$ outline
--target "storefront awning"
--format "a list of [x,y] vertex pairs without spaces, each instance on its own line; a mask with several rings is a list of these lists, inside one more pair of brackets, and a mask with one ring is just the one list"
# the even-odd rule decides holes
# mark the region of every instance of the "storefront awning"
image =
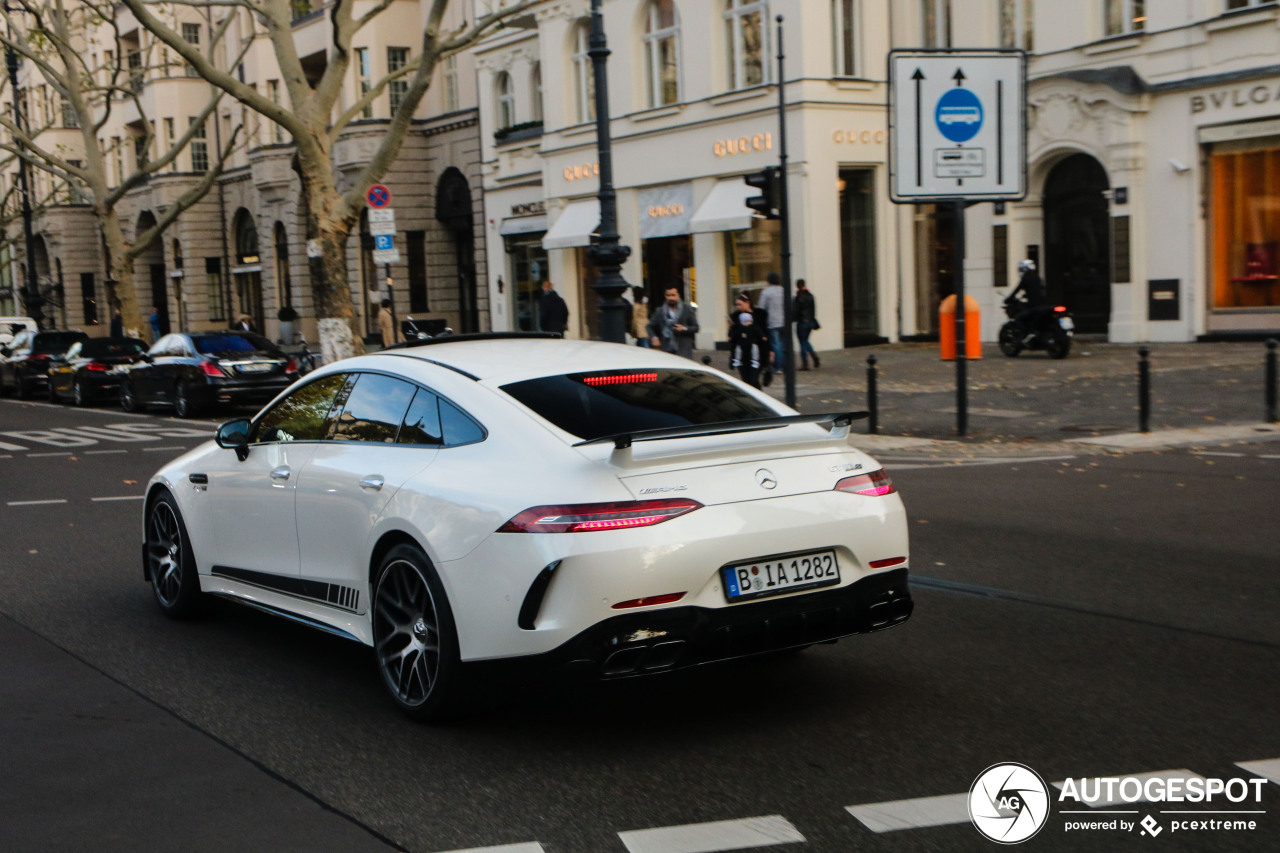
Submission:
[[760,194],[758,189],[748,186],[741,178],[721,181],[715,185],[710,193],[698,208],[691,221],[691,231],[695,233],[744,230],[751,227],[753,213],[745,204],[745,198]]
[[597,230],[600,220],[600,211],[598,199],[571,202],[551,227],[542,241],[543,249],[563,249],[589,245],[592,234]]
[[504,237],[508,236],[543,232],[547,231],[547,217],[543,215],[512,217],[503,219],[498,233]]

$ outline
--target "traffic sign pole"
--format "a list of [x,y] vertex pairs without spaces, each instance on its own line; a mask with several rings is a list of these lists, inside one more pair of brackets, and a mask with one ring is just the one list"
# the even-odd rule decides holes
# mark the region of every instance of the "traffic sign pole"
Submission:
[[784,357],[785,403],[794,409],[796,403],[795,374],[795,357],[792,330],[792,301],[791,252],[789,222],[789,202],[787,172],[787,149],[785,103],[785,88],[782,15],[777,15],[777,37],[779,138],[780,144],[780,194],[781,272],[784,297],[783,353]]
[[966,252],[965,211],[968,204],[962,199],[957,199],[953,203],[955,245],[954,278],[956,305],[954,316],[956,348],[956,385],[957,432],[960,437],[966,436],[968,417],[967,392],[967,348],[965,310],[965,277],[964,268]]

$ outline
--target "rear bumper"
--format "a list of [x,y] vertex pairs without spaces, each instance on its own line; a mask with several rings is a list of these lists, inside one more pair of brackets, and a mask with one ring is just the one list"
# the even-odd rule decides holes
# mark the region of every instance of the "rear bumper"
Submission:
[[831,641],[851,635],[879,631],[906,622],[913,610],[906,568],[867,576],[847,586],[805,594],[745,603],[723,608],[679,607],[618,616],[595,625],[548,653],[480,664],[494,669],[505,663],[551,670],[566,670],[593,678],[612,679],[656,673]]
[[294,380],[292,376],[287,378],[279,377],[268,380],[249,382],[232,380],[228,381],[219,380],[207,386],[203,393],[203,402],[213,404],[239,405],[244,404],[261,404],[269,401],[292,384]]

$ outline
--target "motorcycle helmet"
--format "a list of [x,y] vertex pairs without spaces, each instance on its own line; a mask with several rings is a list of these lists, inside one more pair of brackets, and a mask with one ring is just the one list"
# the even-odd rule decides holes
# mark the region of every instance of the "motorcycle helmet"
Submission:
[[1024,259],[1019,262],[1018,267],[1019,274],[1029,271],[1033,271],[1036,269],[1036,265],[1034,261],[1029,259]]

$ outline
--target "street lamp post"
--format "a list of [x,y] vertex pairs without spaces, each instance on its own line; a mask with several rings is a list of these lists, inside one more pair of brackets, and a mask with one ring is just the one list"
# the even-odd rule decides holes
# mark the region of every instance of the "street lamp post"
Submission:
[[603,24],[601,0],[592,0],[588,56],[592,59],[599,173],[598,197],[600,208],[599,241],[589,246],[586,252],[600,273],[593,287],[599,297],[599,329],[601,340],[608,342],[625,343],[626,323],[624,293],[629,286],[621,274],[621,267],[631,253],[630,247],[620,244],[617,229],[616,194],[613,185],[611,144],[606,62],[609,55]]
[[[28,164],[25,157],[19,155],[19,184],[26,256],[26,279],[21,292],[26,312],[39,326],[44,318],[42,307],[46,300],[40,295],[34,257],[34,239],[28,177]],[[6,45],[6,63],[13,100],[13,121],[19,132],[23,130],[23,123],[18,84],[18,58],[11,46]],[[5,23],[8,37],[12,37],[13,33],[9,23],[9,0],[4,0]],[[17,143],[20,153],[25,147],[19,138]]]

